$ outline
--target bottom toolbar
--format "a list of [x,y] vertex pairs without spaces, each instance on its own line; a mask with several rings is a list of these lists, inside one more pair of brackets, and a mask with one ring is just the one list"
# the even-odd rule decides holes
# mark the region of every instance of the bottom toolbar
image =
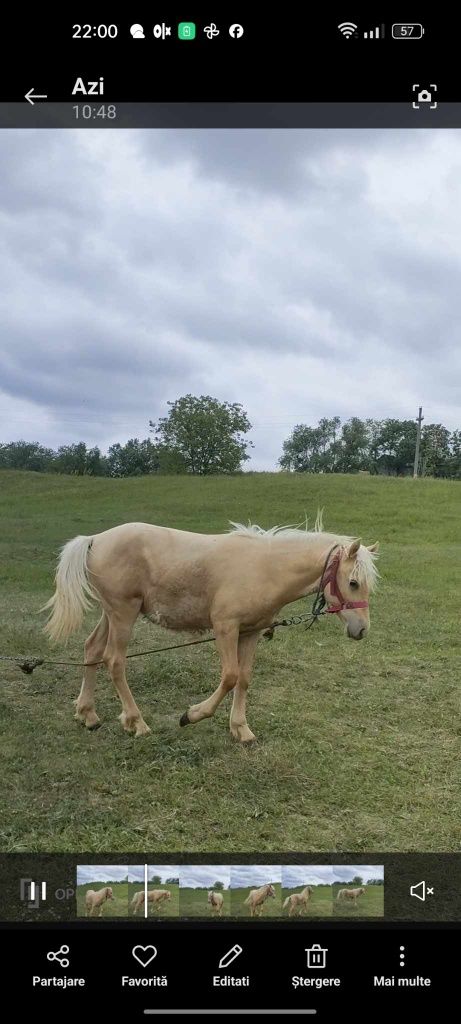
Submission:
[[367,927],[339,930],[319,925],[294,929],[269,927],[256,931],[247,925],[233,928],[219,926],[213,936],[211,928],[176,930],[118,928],[101,922],[100,936],[94,928],[41,929],[36,927],[3,931],[3,974],[21,995],[23,1005],[32,1004],[36,1013],[41,1009],[61,1015],[68,1004],[69,990],[87,1016],[98,1009],[130,1009],[130,1019],[152,1014],[169,1016],[211,1011],[216,1014],[251,1013],[311,1012],[326,1020],[331,1008],[352,1006],[357,1020],[357,1008],[383,1004],[417,1008],[439,1003],[456,986],[455,957],[460,935],[456,927],[442,929],[431,927],[388,929]]

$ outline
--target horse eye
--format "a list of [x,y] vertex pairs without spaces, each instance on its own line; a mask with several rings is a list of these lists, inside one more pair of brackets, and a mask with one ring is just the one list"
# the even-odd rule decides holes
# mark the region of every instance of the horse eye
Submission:
[[349,584],[352,589],[357,589],[359,585],[357,580],[352,579],[352,580],[349,581]]

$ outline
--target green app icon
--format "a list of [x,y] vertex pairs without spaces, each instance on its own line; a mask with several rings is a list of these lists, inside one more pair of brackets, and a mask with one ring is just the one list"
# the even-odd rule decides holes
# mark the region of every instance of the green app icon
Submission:
[[178,26],[178,35],[179,39],[184,40],[191,40],[195,39],[196,33],[196,27],[195,23],[189,22],[181,22]]

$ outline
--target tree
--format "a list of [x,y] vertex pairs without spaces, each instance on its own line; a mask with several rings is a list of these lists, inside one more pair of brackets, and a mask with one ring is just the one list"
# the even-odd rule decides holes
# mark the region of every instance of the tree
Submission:
[[170,408],[169,413],[156,424],[150,421],[151,430],[155,435],[161,455],[182,460],[186,472],[196,475],[205,475],[236,472],[240,470],[242,461],[250,459],[246,450],[254,445],[244,437],[251,428],[247,415],[240,405],[236,403],[221,402],[209,396],[194,397],[190,394],[168,403]]
[[45,472],[52,469],[55,456],[55,452],[42,446],[37,442],[27,442],[22,440],[0,444],[0,468],[9,469],[18,469],[39,472]]
[[353,417],[343,425],[341,438],[338,447],[337,466],[342,473],[355,473],[369,468],[370,456],[370,432],[367,423],[357,417]]
[[450,433],[442,424],[427,424],[422,431],[420,454],[421,460],[421,475],[439,477],[448,475],[450,468]]
[[221,881],[217,881],[213,884],[212,889],[214,891],[223,891],[224,889],[224,883]]
[[386,473],[401,475],[411,471],[413,467],[416,439],[416,422],[412,420],[406,420],[402,421],[390,418],[381,422],[379,430],[376,431],[370,454],[375,468]]
[[157,885],[161,885],[162,881],[161,876],[157,875],[155,875],[148,881],[153,884]]
[[96,467],[100,466],[100,454],[99,449],[88,449],[84,441],[80,441],[76,444],[62,444],[57,450],[53,467],[56,473],[71,473],[75,476],[86,476],[93,475]]
[[171,877],[166,879],[166,883],[164,884],[175,885],[179,885],[179,877]]
[[334,470],[337,453],[336,433],[340,425],[340,420],[337,416],[330,419],[322,418],[316,428],[302,424],[296,425],[291,436],[283,444],[283,454],[279,461],[280,466],[284,469],[299,472],[330,472]]
[[461,478],[461,430],[456,430],[451,434],[450,445],[450,476],[457,478]]
[[147,475],[159,471],[160,463],[158,452],[158,448],[150,438],[140,441],[137,437],[127,441],[125,445],[116,443],[109,447],[107,459],[108,472],[111,477],[125,477]]

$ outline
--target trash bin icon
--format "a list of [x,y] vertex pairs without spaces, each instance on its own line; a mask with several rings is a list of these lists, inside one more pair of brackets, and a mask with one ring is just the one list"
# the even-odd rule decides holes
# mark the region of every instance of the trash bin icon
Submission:
[[312,947],[304,949],[307,955],[307,964],[308,968],[316,968],[318,969],[326,967],[326,954],[328,950],[326,948],[322,948],[319,944],[314,944]]

